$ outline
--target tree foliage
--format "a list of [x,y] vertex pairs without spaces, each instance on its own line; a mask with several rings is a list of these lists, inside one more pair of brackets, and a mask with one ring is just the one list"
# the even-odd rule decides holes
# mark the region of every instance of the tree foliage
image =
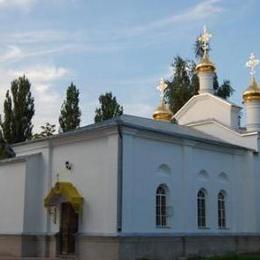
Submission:
[[94,117],[95,123],[103,121],[123,114],[123,107],[118,104],[116,98],[117,97],[113,97],[112,92],[108,92],[103,95],[100,95],[99,99],[100,107],[98,108],[96,108],[95,115],[95,119]]
[[10,146],[11,145],[8,145],[4,139],[1,130],[0,133],[0,160],[10,158],[15,157],[15,153],[14,152]]
[[55,124],[51,124],[48,122],[46,123],[40,127],[42,131],[38,134],[38,133],[33,135],[33,139],[37,139],[45,137],[53,136],[56,130],[56,126]]
[[75,129],[79,127],[80,123],[81,112],[79,106],[79,91],[73,83],[71,83],[71,85],[67,88],[66,99],[63,104],[61,108],[61,111],[59,119],[60,127],[62,132],[66,132]]
[[171,80],[167,81],[168,86],[165,92],[165,97],[166,101],[170,104],[170,107],[173,113],[175,113],[194,95],[198,93],[198,78],[195,73],[195,63],[185,60],[178,55],[174,60],[172,65],[173,71],[173,76]]
[[4,118],[1,122],[4,140],[9,144],[15,143],[22,142],[31,138],[32,136],[32,131],[33,127],[32,122],[32,118],[35,112],[34,107],[34,99],[31,94],[31,85],[28,79],[24,76],[14,80],[11,84],[11,95],[9,89],[6,94],[6,98],[4,102]]
[[222,84],[219,88],[217,88],[216,92],[215,92],[217,96],[221,97],[225,99],[229,97],[233,94],[234,90],[231,85],[230,81],[228,80],[224,80]]
[[[194,46],[194,50],[195,58],[198,60],[203,57],[204,53],[204,49],[203,49],[201,41],[199,41],[199,38],[201,35],[196,39]],[[208,51],[212,50],[211,49],[209,43],[207,45]]]

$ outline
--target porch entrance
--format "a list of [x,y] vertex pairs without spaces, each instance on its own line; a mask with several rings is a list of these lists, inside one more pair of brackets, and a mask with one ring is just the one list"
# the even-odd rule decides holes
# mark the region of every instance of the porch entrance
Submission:
[[75,211],[70,202],[66,202],[61,204],[61,209],[60,230],[60,254],[63,255],[70,255],[75,253],[76,246],[76,234],[78,231],[78,215]]

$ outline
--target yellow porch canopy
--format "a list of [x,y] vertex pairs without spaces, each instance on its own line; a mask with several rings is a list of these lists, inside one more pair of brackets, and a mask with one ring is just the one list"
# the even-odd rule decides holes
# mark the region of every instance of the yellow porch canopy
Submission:
[[48,194],[44,200],[44,203],[45,207],[50,207],[57,206],[62,203],[65,202],[69,202],[77,213],[82,209],[83,202],[83,198],[73,184],[69,182],[57,182],[54,187],[50,190]]

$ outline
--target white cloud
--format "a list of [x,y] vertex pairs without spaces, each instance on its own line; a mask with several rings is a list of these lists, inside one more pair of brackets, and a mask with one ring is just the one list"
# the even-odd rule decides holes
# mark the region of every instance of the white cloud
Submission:
[[6,91],[10,86],[10,82],[14,79],[20,76],[25,75],[28,77],[32,85],[32,93],[35,100],[35,114],[33,119],[34,127],[34,132],[39,131],[39,127],[45,123],[48,122],[57,124],[58,120],[59,113],[60,107],[62,103],[63,97],[59,93],[55,86],[59,80],[64,80],[67,76],[71,75],[70,70],[62,67],[58,67],[51,65],[37,65],[34,67],[30,67],[22,69],[14,70],[12,69],[0,70],[1,75],[5,75],[5,77],[0,79],[0,84],[2,87],[0,91],[0,98],[1,102],[0,107],[2,109]]
[[22,58],[24,55],[23,51],[17,46],[7,46],[4,52],[0,53],[0,62],[7,62],[11,60],[16,60]]
[[52,30],[43,30],[39,31],[32,31],[11,33],[4,35],[3,40],[5,42],[15,44],[15,43],[24,44],[35,44],[44,43],[57,42],[64,41],[70,37],[70,34],[67,33],[62,31]]
[[[0,0],[0,9],[11,8],[15,7],[16,8],[21,8],[27,10],[31,8],[35,3],[47,2],[47,0]],[[78,0],[48,0],[49,3],[56,4],[64,4],[64,2],[69,2],[75,4],[79,3],[78,2]]]
[[182,24],[196,21],[204,19],[213,15],[222,13],[225,10],[219,5],[218,4],[223,1],[221,0],[208,0],[201,2],[194,6],[190,8],[185,10],[181,13],[172,15],[155,21],[153,21],[144,25],[138,26],[131,29],[131,28],[127,31],[127,35],[132,36],[136,35],[140,35],[144,33],[149,32],[156,29],[164,28],[168,28],[173,25],[182,23]]
[[0,9],[3,8],[14,7],[18,7],[27,8],[32,6],[36,1],[37,0],[0,0]]
[[[82,30],[72,32],[55,30],[50,29],[38,31],[18,32],[1,35],[2,41],[2,45],[6,46],[0,55],[0,62],[14,62],[29,58],[50,55],[67,52],[110,52],[116,50],[132,47],[131,42],[127,41],[132,37],[145,35],[146,39],[142,44],[138,43],[138,46],[151,45],[154,41],[157,42],[162,38],[168,38],[168,34],[173,34],[173,25],[178,25],[193,24],[193,22],[202,20],[216,14],[221,14],[224,10],[221,4],[222,0],[205,0],[179,13],[174,13],[167,17],[152,21],[146,24],[125,28],[115,28],[111,31],[101,31],[97,34],[96,30],[91,32]],[[35,3],[41,0],[0,0],[0,8],[6,6],[19,6],[28,7]],[[104,34],[108,35],[106,42],[104,42]],[[61,3],[69,0],[60,0]],[[57,1],[51,0],[51,3]],[[91,38],[91,33],[93,34]]]
[[22,70],[12,71],[11,69],[11,75],[12,73],[15,77],[19,76],[26,75],[31,81],[39,83],[44,83],[57,80],[63,78],[71,73],[68,69],[61,67],[41,65],[36,65],[36,66],[32,68],[27,68]]
[[[124,113],[127,114],[139,116],[149,118],[151,118],[154,110],[156,108],[151,105],[143,103],[133,103],[131,104],[124,104]],[[158,103],[159,105],[159,100]]]
[[49,48],[41,48],[43,49],[32,47],[34,48],[22,48],[18,46],[7,46],[4,51],[3,50],[1,54],[0,52],[0,62],[2,63],[15,62],[24,59],[28,58],[39,57],[41,56],[46,57],[46,55],[65,52],[66,51],[70,51],[74,49],[76,50],[77,48],[76,46],[70,45],[61,45],[61,46]]
[[47,47],[47,43],[43,48],[40,44],[38,45],[36,44],[32,46],[26,44],[26,47],[22,47],[15,45],[7,45],[0,53],[0,63],[10,63],[36,57],[46,57],[49,55],[68,53],[81,53],[83,52],[88,53],[92,53],[96,52],[97,53],[110,52],[114,50],[119,48],[114,47],[92,46],[90,46],[86,43],[73,43],[69,44],[61,43],[51,47]]

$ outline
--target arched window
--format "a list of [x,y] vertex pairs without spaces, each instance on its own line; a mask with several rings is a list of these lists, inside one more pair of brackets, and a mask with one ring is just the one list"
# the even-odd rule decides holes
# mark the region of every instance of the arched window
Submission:
[[197,214],[198,220],[197,218],[198,223],[198,227],[201,228],[207,227],[206,226],[206,191],[202,189],[198,191],[197,198]]
[[166,227],[167,225],[167,188],[165,185],[161,185],[157,188],[156,193],[156,226],[159,227]]
[[218,193],[218,227],[221,228],[225,228],[226,226],[226,214],[225,195],[226,194],[222,191]]

